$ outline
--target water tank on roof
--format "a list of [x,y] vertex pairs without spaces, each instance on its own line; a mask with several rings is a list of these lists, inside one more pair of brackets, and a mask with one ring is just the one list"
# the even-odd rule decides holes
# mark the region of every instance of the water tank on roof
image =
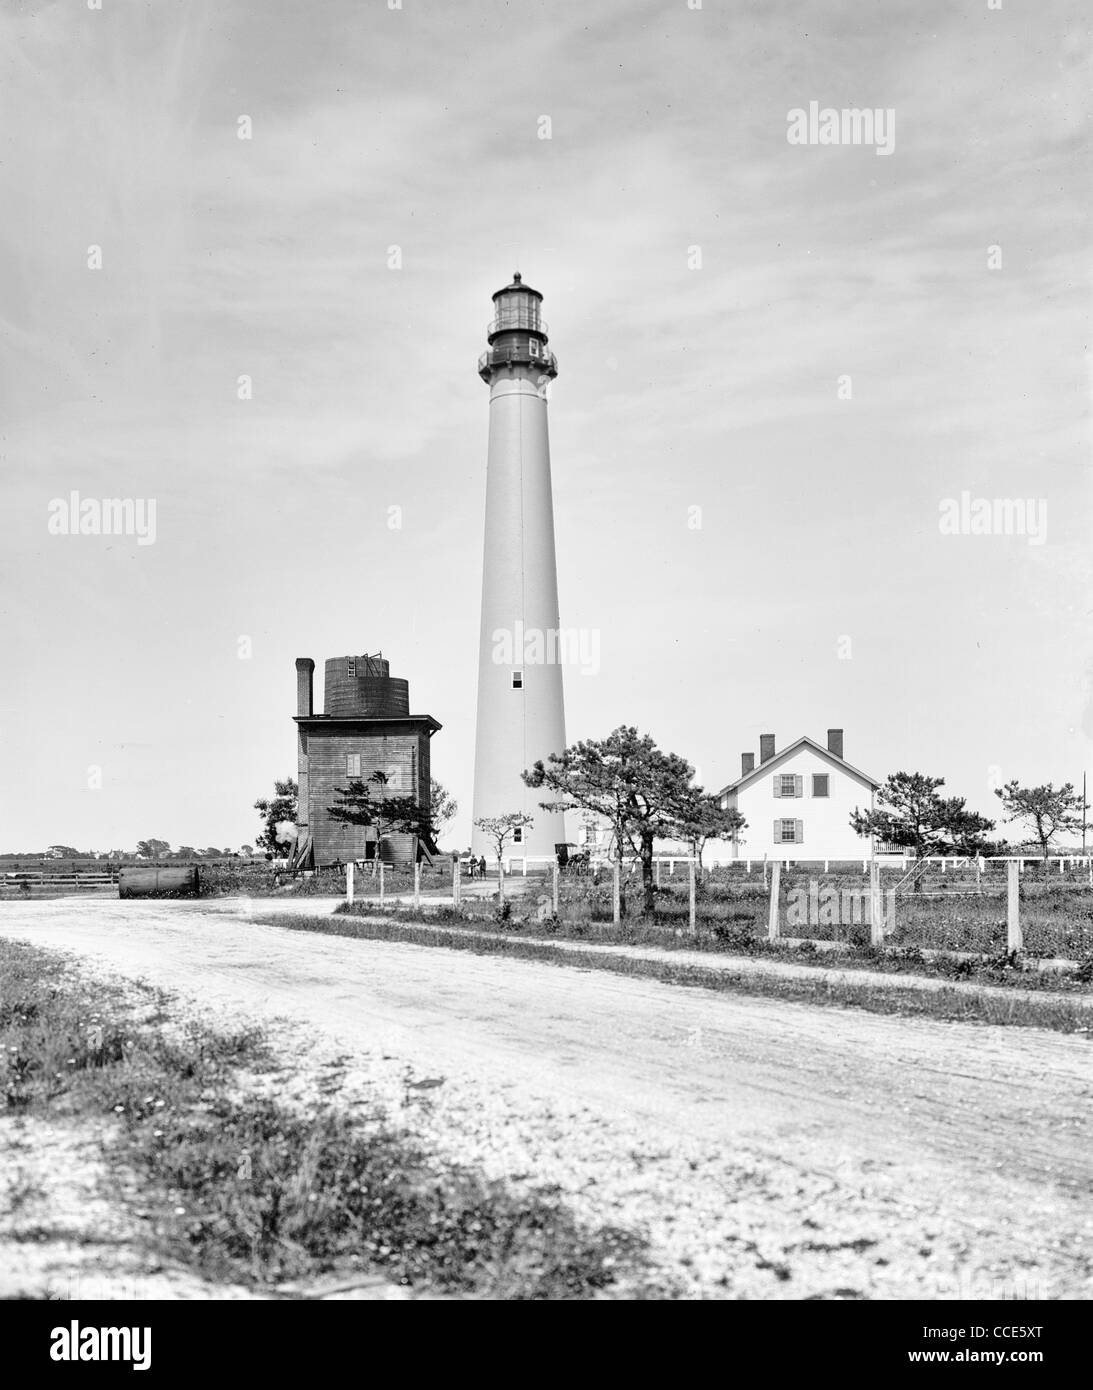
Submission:
[[356,717],[396,717],[409,715],[408,681],[390,677],[388,661],[376,656],[350,656],[327,659],[325,663],[324,712],[327,716]]

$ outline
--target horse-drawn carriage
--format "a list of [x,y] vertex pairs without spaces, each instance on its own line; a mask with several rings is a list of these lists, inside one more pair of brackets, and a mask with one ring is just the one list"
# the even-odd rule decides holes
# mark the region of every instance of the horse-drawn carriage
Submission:
[[590,867],[590,853],[586,850],[581,850],[574,842],[556,842],[555,849],[558,864],[561,872],[582,874]]

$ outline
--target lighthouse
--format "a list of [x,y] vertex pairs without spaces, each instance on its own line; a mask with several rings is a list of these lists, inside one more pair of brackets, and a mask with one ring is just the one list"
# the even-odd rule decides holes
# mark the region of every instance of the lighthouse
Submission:
[[[565,840],[564,815],[542,810],[539,803],[546,793],[526,787],[520,773],[566,747],[547,406],[549,388],[558,371],[541,314],[542,294],[524,284],[518,272],[511,283],[493,295],[494,315],[487,329],[488,347],[479,360],[479,373],[490,389],[485,530],[480,636],[473,819],[521,813],[531,817],[534,823],[506,843],[506,853],[532,861],[553,859],[556,844]],[[471,843],[475,854],[490,857],[497,847],[475,826]]]

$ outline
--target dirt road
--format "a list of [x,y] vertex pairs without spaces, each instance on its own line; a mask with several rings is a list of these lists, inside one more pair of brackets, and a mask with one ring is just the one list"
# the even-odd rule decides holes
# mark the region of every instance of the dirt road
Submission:
[[[691,1294],[726,1297],[1087,1297],[1093,1294],[1093,1232],[1089,1116],[1093,1087],[1093,1048],[1088,1037],[913,1020],[688,989],[571,968],[410,946],[295,933],[247,920],[240,906],[65,900],[0,908],[0,933],[77,952],[112,971],[172,988],[223,1017],[285,1018],[314,1032],[351,1062],[343,1077],[345,1096],[377,1090],[405,1111],[429,1142],[498,1176],[560,1185],[588,1219],[617,1221],[647,1231],[657,1256]],[[424,1103],[412,1097],[412,1077],[445,1078]]]

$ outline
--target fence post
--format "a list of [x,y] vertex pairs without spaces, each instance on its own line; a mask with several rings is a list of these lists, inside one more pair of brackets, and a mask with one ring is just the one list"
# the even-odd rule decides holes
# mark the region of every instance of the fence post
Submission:
[[461,890],[460,863],[458,856],[454,856],[452,862],[453,906],[458,908],[460,904]]
[[696,872],[693,858],[689,864],[689,927],[692,934],[696,933]]
[[[385,902],[385,866],[381,856],[379,860],[379,901],[381,905]],[[379,847],[377,844],[377,851]]]
[[504,902],[504,867],[502,862],[499,858],[498,865],[498,879],[499,883],[498,892],[498,897],[499,905]]
[[355,873],[355,863],[351,859],[346,866],[346,903],[350,906],[354,901]]
[[420,890],[421,886],[420,879],[420,861],[415,859],[414,868],[414,896],[413,901],[415,910],[419,910],[421,901]]
[[883,943],[884,931],[884,926],[882,902],[880,889],[879,868],[874,859],[870,866],[870,940],[872,945],[877,946]]
[[613,863],[612,872],[613,924],[618,925],[621,919],[620,894],[620,869],[619,862],[616,858]]
[[770,899],[768,919],[768,940],[773,942],[779,939],[779,898],[781,865],[779,861],[775,861],[772,868],[770,887]]
[[1022,936],[1020,920],[1019,891],[1019,865],[1011,860],[1008,864],[1007,924],[1007,949],[1012,952],[1022,950]]
[[522,867],[522,874],[525,878],[527,875],[527,855],[523,856]]
[[554,916],[557,916],[559,912],[559,866],[556,859],[553,864],[552,887],[552,904]]

